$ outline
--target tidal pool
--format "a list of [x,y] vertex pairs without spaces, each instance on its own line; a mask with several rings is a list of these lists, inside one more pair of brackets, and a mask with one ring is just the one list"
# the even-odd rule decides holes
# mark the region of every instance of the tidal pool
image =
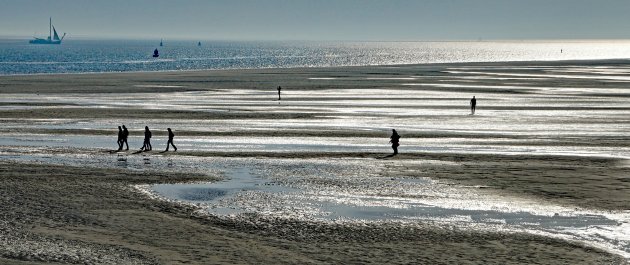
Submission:
[[[428,222],[438,225],[473,227],[477,229],[500,229],[508,231],[533,233],[579,241],[630,257],[630,214],[591,211],[575,208],[570,208],[513,197],[499,196],[490,192],[480,191],[480,187],[458,187],[428,179],[382,178],[374,174],[375,167],[358,165],[359,161],[328,161],[330,168],[323,168],[322,161],[300,161],[286,160],[280,163],[257,161],[250,165],[225,170],[226,180],[214,183],[192,184],[162,184],[149,187],[153,192],[168,199],[201,206],[210,214],[229,217],[249,213],[254,213],[279,218],[292,218],[305,221],[328,222],[404,222],[410,224],[417,222]],[[286,175],[290,166],[301,169],[290,176]],[[401,189],[405,191],[415,196],[399,196]],[[381,190],[377,195],[372,190]],[[342,170],[348,166],[353,170]]]

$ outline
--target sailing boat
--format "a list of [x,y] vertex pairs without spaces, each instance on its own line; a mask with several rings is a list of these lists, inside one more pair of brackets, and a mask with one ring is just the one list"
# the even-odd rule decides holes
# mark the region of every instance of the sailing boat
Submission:
[[198,46],[201,46],[201,42],[198,42]]
[[163,42],[161,38],[160,45],[161,48],[163,46]]
[[60,39],[54,27],[53,25],[52,27],[52,20],[50,17],[49,24],[49,36],[45,39],[35,37],[35,39],[29,41],[29,43],[34,44],[61,44],[62,41],[66,34],[65,32],[61,38]]

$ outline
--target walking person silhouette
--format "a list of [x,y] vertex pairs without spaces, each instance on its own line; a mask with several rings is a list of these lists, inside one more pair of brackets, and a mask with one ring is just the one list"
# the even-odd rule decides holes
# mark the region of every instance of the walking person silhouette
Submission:
[[475,114],[476,104],[476,99],[474,95],[473,97],[470,101],[471,113],[471,115],[474,115]]
[[392,145],[392,148],[394,152],[392,155],[393,156],[398,154],[398,149],[400,136],[395,129],[392,129],[392,134],[389,141]]
[[121,151],[122,150],[123,142],[124,132],[121,127],[122,126],[118,126],[119,131],[118,132],[118,139],[117,141],[118,147],[117,151]]
[[141,149],[139,150],[150,151],[152,150],[152,146],[151,145],[150,140],[152,136],[151,132],[148,127],[149,126],[145,126],[145,133],[144,131],[145,136],[143,145]]
[[278,92],[278,100],[281,100],[281,86],[278,86],[277,90]]
[[120,149],[122,149],[123,143],[124,143],[126,147],[125,151],[129,150],[128,142],[127,142],[129,134],[129,132],[125,125],[122,125],[123,130],[123,134],[122,141],[120,145]]
[[170,145],[172,145],[174,149],[175,153],[177,151],[177,147],[173,144],[174,133],[172,132],[171,128],[167,128],[168,132],[168,139],[167,146],[165,152],[169,150]]

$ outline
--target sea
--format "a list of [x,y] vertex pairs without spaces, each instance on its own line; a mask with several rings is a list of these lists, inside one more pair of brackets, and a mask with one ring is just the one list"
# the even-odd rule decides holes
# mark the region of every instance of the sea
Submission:
[[[70,38],[65,40],[61,45],[37,45],[29,44],[27,39],[8,39],[0,40],[0,75],[112,72],[151,71],[173,71],[219,69],[244,69],[322,67],[415,64],[473,62],[536,61],[610,59],[623,59],[630,58],[630,41],[619,40],[603,41],[483,41],[457,42],[356,42],[258,41],[202,41],[200,47],[195,40],[164,41],[164,46],[159,46],[160,40],[74,40]],[[160,56],[156,58],[152,57],[154,49],[158,49]]]

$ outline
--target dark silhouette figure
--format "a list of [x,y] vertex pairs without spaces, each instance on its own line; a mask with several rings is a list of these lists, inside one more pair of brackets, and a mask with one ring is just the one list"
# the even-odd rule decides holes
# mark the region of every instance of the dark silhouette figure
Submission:
[[475,114],[476,106],[476,99],[474,95],[473,97],[470,101],[471,113],[471,115],[474,115]]
[[118,126],[119,131],[118,132],[118,138],[117,142],[118,146],[118,150],[116,151],[120,151],[122,150],[123,142],[124,133],[121,127],[122,126]]
[[152,146],[151,145],[150,140],[152,136],[151,132],[148,127],[149,126],[145,126],[145,136],[143,145],[141,149],[139,150],[150,151],[152,150]]
[[395,129],[392,129],[392,134],[389,141],[392,145],[392,148],[394,152],[392,156],[398,154],[398,149],[400,136]]
[[123,134],[122,141],[120,144],[120,149],[122,149],[123,143],[126,147],[125,151],[129,150],[128,142],[127,141],[129,134],[129,132],[125,126],[126,125],[122,125],[123,130]]
[[279,85],[277,89],[278,93],[278,100],[281,100],[281,88]]
[[155,49],[153,53],[153,57],[159,57],[159,54],[158,49]]
[[168,138],[167,147],[165,151],[165,152],[169,150],[170,145],[172,145],[174,149],[175,153],[177,151],[177,147],[173,144],[174,133],[172,132],[171,128],[167,128],[168,132]]

